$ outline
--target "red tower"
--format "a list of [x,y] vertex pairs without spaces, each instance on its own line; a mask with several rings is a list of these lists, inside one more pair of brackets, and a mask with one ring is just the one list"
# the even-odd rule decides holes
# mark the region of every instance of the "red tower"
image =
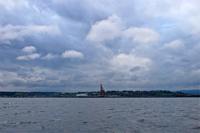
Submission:
[[100,96],[103,97],[105,96],[105,91],[102,84],[100,84]]

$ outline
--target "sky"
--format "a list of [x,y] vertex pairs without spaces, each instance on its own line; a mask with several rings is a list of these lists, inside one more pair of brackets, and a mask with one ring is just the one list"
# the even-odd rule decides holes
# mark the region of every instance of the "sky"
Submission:
[[106,90],[161,90],[200,89],[200,2],[199,0],[0,0],[0,91],[60,91],[64,92],[73,91],[94,91],[99,90],[99,84],[103,83]]

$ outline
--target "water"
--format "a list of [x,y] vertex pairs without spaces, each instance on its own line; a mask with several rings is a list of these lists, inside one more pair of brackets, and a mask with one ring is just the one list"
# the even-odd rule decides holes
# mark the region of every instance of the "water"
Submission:
[[81,99],[75,98],[8,98],[0,98],[0,133],[200,133],[200,98],[112,98],[83,98]]

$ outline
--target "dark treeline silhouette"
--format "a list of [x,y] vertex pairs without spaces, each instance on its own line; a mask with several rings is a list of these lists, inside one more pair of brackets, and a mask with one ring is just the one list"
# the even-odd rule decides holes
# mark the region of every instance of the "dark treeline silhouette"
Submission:
[[[158,90],[154,91],[106,91],[104,97],[111,98],[116,97],[120,98],[131,97],[200,97],[200,95],[198,94],[188,94],[180,92],[176,91],[178,92],[167,91],[161,90]],[[37,97],[48,97],[69,98],[84,97],[88,97],[93,98],[102,97],[98,91],[95,91],[91,92],[75,92],[71,93],[67,92],[0,92],[0,97]]]

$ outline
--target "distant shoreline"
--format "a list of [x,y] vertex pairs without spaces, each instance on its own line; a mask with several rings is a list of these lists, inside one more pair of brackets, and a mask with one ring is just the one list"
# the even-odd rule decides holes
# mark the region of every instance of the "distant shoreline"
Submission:
[[153,97],[106,97],[108,96],[102,97],[58,97],[60,96],[56,97],[51,96],[53,97],[50,96],[48,97],[45,96],[43,97],[38,96],[32,97],[11,97],[7,96],[9,97],[4,97],[0,96],[0,98],[101,98],[99,99],[104,98],[193,98],[197,97],[195,98],[200,98],[200,96],[198,95],[194,96],[176,96],[164,97],[160,96],[160,97],[159,96],[155,97],[151,96]]
[[177,92],[168,91],[162,90],[158,90],[154,91],[107,91],[105,96],[100,96],[98,91],[88,92],[66,92],[0,92],[0,98],[175,98],[188,97],[186,98],[193,97],[200,97],[200,94],[190,94],[177,91]]

